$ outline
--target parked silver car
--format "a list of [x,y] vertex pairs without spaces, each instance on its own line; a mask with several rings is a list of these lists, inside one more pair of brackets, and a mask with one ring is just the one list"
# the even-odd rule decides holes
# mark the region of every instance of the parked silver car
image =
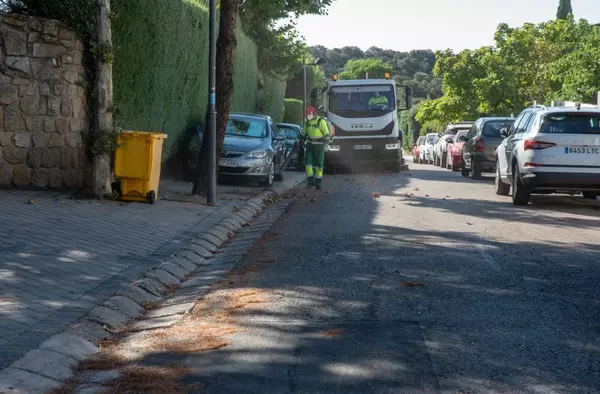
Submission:
[[226,128],[224,143],[219,164],[219,176],[229,176],[242,177],[252,180],[258,180],[263,186],[271,186],[274,180],[283,180],[283,172],[285,168],[285,135],[280,131],[270,117],[264,115],[231,113]]

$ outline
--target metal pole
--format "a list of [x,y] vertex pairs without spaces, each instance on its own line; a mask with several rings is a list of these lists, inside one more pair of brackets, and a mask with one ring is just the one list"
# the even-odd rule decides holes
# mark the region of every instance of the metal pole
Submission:
[[303,69],[303,127],[304,125],[304,121],[305,117],[304,114],[306,113],[307,105],[307,72],[306,59],[304,54],[303,56],[303,65],[302,63]]
[[208,131],[208,137],[205,142],[208,144],[207,155],[207,204],[214,205],[216,201],[216,114],[216,23],[216,0],[209,0],[209,90],[209,115],[207,133]]

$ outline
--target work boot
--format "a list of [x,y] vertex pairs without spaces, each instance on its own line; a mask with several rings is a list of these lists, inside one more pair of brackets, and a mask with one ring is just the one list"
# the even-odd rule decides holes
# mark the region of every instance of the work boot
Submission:
[[314,185],[315,187],[315,182],[314,177],[308,177],[307,180],[307,186],[305,186],[309,189],[313,187]]
[[322,184],[322,179],[316,179],[315,184],[315,186],[317,190],[321,190]]

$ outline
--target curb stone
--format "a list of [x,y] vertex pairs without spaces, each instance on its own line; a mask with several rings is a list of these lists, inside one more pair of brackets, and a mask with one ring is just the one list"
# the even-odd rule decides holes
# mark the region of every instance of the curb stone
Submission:
[[[72,367],[79,362],[97,353],[99,349],[95,342],[110,338],[112,334],[124,328],[127,323],[147,310],[146,304],[164,301],[162,307],[153,311],[148,319],[139,320],[132,325],[134,330],[142,330],[168,327],[178,322],[192,309],[196,301],[211,287],[209,283],[217,281],[216,275],[220,272],[225,273],[233,267],[235,261],[224,263],[218,259],[210,261],[203,257],[205,252],[211,253],[210,257],[234,235],[245,228],[257,215],[278,201],[279,195],[273,191],[267,191],[254,198],[245,201],[237,212],[233,212],[171,256],[157,264],[136,280],[90,311],[83,317],[66,327],[64,331],[45,340],[39,347],[28,352],[18,360],[0,371],[0,394],[40,394],[61,386],[63,382],[73,376]],[[165,300],[168,284],[181,284],[185,277],[199,268],[212,265],[220,269],[206,275],[195,283],[199,286]],[[103,386],[95,386],[93,379],[79,386],[81,391],[98,392]],[[301,181],[284,185],[287,190],[295,187]],[[191,243],[197,246],[196,250],[190,248]],[[207,282],[206,286],[197,282]]]

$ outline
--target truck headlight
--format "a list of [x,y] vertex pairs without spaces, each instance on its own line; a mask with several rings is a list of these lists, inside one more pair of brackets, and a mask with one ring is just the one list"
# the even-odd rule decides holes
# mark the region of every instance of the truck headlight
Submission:
[[391,144],[386,144],[386,149],[390,150],[399,149],[400,145],[399,143],[389,143]]
[[266,157],[267,155],[267,151],[265,150],[257,150],[259,151],[254,151],[247,154],[246,157],[247,158],[252,158],[261,159]]
[[340,146],[338,145],[328,145],[329,152],[330,151],[340,151]]

